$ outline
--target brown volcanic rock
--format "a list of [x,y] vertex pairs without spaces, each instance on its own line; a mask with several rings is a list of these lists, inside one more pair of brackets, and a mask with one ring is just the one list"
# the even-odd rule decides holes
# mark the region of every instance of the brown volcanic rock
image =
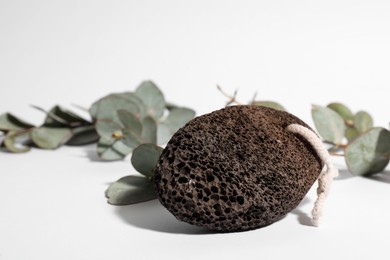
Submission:
[[177,219],[196,225],[224,232],[254,229],[270,224],[280,219],[299,204],[320,174],[323,164],[309,143],[300,136],[287,131],[286,126],[295,123],[308,127],[304,122],[289,113],[258,106],[231,106],[226,108],[195,118],[174,134],[161,155],[155,171],[155,182],[159,200]]

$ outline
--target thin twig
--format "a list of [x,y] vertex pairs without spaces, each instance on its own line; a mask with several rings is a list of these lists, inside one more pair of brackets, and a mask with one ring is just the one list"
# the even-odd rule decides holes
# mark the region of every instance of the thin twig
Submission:
[[332,145],[338,148],[342,148],[344,149],[348,146],[347,145],[343,144],[337,144],[330,141],[324,140],[323,139],[323,143],[327,144]]
[[257,93],[256,91],[253,96],[252,101],[249,103],[252,104],[256,101]]
[[341,156],[342,157],[346,155],[344,154],[342,154],[330,152],[329,154],[332,156]]
[[217,89],[226,97],[230,100],[226,103],[226,107],[227,106],[233,103],[234,103],[238,105],[242,105],[243,104],[239,102],[236,100],[237,92],[239,91],[235,90],[235,91],[233,96],[232,96],[228,94],[218,85],[217,84]]

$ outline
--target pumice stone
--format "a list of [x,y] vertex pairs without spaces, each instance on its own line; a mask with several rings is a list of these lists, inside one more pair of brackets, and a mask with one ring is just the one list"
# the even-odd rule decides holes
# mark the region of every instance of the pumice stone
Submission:
[[[286,112],[259,106],[231,106],[194,118],[173,135],[161,155],[155,169],[155,185],[159,201],[179,220],[221,232],[241,231],[259,228],[274,223],[282,218],[299,204],[317,179],[319,179],[317,206],[313,211],[313,219],[317,213],[316,225],[320,212],[320,207],[327,192],[330,181],[335,174],[321,172],[325,163],[331,171],[333,167],[326,159],[326,149],[316,146],[310,138],[319,140],[317,135],[301,120],[295,116]],[[309,132],[310,137],[305,137],[303,132]]]

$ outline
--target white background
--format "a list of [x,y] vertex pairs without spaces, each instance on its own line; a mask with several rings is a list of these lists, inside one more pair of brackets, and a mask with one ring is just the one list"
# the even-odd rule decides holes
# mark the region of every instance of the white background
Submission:
[[[34,1],[0,0],[0,113],[9,111],[39,125],[45,115],[28,106],[33,103],[47,109],[56,104],[75,109],[72,104],[88,107],[95,100],[109,93],[133,90],[143,80],[152,79],[163,91],[169,101],[194,108],[198,115],[223,107],[226,100],[216,89],[217,83],[230,93],[238,89],[238,99],[245,103],[257,92],[258,99],[279,101],[291,112],[312,125],[310,114],[311,104],[325,105],[332,101],[343,101],[355,111],[363,109],[373,114],[376,125],[387,127],[390,117],[388,102],[390,79],[390,3],[386,1],[225,1],[48,1]],[[341,157],[334,159],[342,175],[336,180],[326,205],[326,213],[321,228],[309,226],[308,216],[315,198],[315,186],[299,207],[280,221],[268,227],[248,232],[225,234],[210,234],[201,229],[179,222],[156,201],[125,207],[114,207],[105,203],[104,191],[109,183],[125,175],[135,173],[128,161],[109,163],[97,162],[94,145],[80,148],[64,147],[54,152],[35,149],[29,153],[20,155],[0,153],[0,260],[39,259],[219,259],[255,258],[276,259],[388,259],[390,204],[390,176],[388,171],[370,179],[350,176]]]

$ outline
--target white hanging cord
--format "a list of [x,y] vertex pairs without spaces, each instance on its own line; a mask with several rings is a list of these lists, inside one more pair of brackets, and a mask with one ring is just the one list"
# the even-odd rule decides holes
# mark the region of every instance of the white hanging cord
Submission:
[[297,124],[292,124],[287,127],[287,130],[291,132],[296,133],[304,137],[312,146],[326,166],[326,171],[321,172],[318,178],[317,199],[314,205],[312,212],[312,222],[314,226],[319,226],[320,219],[322,215],[323,211],[324,203],[325,199],[329,192],[332,181],[334,177],[338,176],[338,170],[335,168],[328,152],[324,147],[319,137],[311,130],[301,125]]

